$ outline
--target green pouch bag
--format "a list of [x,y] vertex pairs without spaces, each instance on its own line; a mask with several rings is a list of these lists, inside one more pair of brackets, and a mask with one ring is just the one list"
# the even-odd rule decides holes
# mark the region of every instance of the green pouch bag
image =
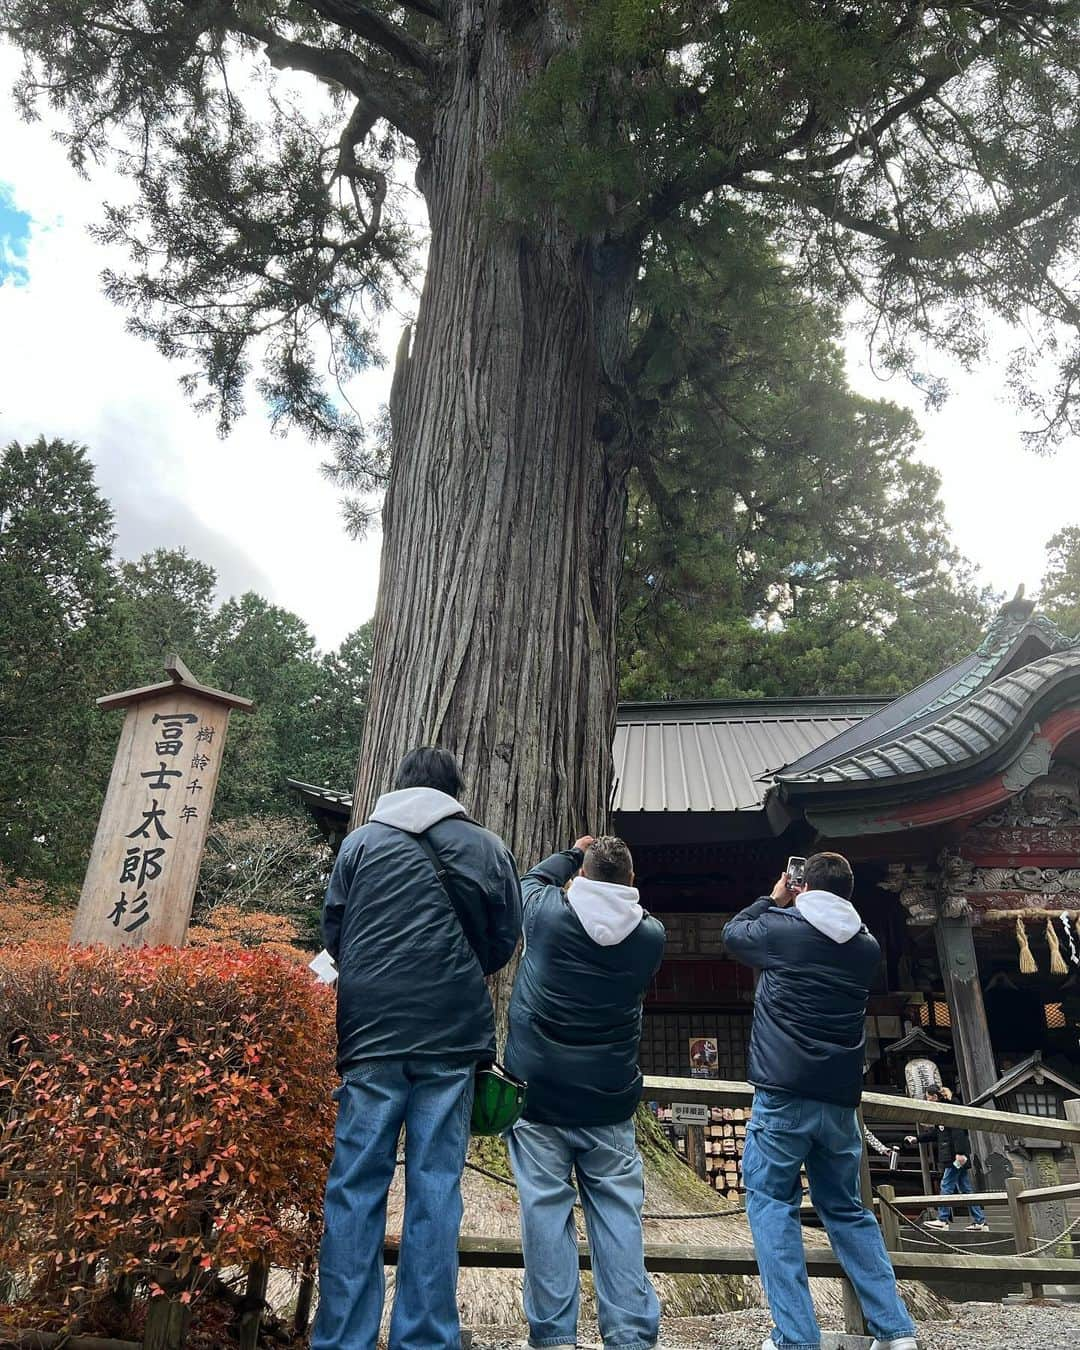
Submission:
[[477,1066],[475,1081],[475,1091],[471,1119],[471,1134],[481,1136],[497,1136],[505,1132],[520,1118],[526,1099],[526,1084],[507,1072],[500,1064]]

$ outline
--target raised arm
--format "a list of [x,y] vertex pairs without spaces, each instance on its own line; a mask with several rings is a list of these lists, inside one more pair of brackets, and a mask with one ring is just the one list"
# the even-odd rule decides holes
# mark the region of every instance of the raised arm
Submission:
[[762,970],[768,963],[767,921],[765,917],[773,905],[772,897],[761,897],[730,920],[722,932],[723,945],[728,954],[743,963]]
[[562,888],[580,870],[583,863],[585,850],[592,841],[591,836],[582,836],[571,848],[553,854],[534,866],[521,879],[522,896],[525,906],[547,886],[552,885]]

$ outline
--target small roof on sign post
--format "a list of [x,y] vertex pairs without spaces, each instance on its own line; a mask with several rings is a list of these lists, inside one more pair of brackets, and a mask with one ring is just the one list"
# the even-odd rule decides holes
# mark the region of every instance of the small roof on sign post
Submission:
[[254,700],[206,686],[199,682],[178,655],[172,655],[165,661],[165,670],[170,678],[166,681],[151,685],[103,696],[96,700],[97,706],[106,710],[124,707],[173,690],[179,686],[192,693],[240,711],[251,711],[254,706]]

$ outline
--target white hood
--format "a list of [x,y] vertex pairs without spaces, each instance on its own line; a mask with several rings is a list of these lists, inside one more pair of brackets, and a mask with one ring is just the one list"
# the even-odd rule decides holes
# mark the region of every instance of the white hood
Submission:
[[614,946],[621,942],[635,930],[642,920],[643,910],[639,902],[639,891],[634,887],[595,881],[579,875],[572,880],[567,890],[567,899],[589,937],[600,946]]
[[795,906],[802,916],[819,931],[837,943],[846,943],[862,929],[862,920],[852,903],[830,892],[818,890],[804,892],[795,899]]
[[425,787],[417,787],[388,792],[379,797],[369,819],[413,833],[421,833],[442,819],[466,814],[465,809],[456,799],[436,789]]

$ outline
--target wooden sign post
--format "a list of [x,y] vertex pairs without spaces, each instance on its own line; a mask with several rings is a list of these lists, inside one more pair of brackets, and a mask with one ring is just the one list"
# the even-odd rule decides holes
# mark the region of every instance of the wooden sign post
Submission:
[[99,708],[128,708],[74,923],[71,945],[145,946],[181,946],[185,942],[231,710],[250,711],[253,701],[201,685],[177,656],[166,662],[167,682],[99,698]]

